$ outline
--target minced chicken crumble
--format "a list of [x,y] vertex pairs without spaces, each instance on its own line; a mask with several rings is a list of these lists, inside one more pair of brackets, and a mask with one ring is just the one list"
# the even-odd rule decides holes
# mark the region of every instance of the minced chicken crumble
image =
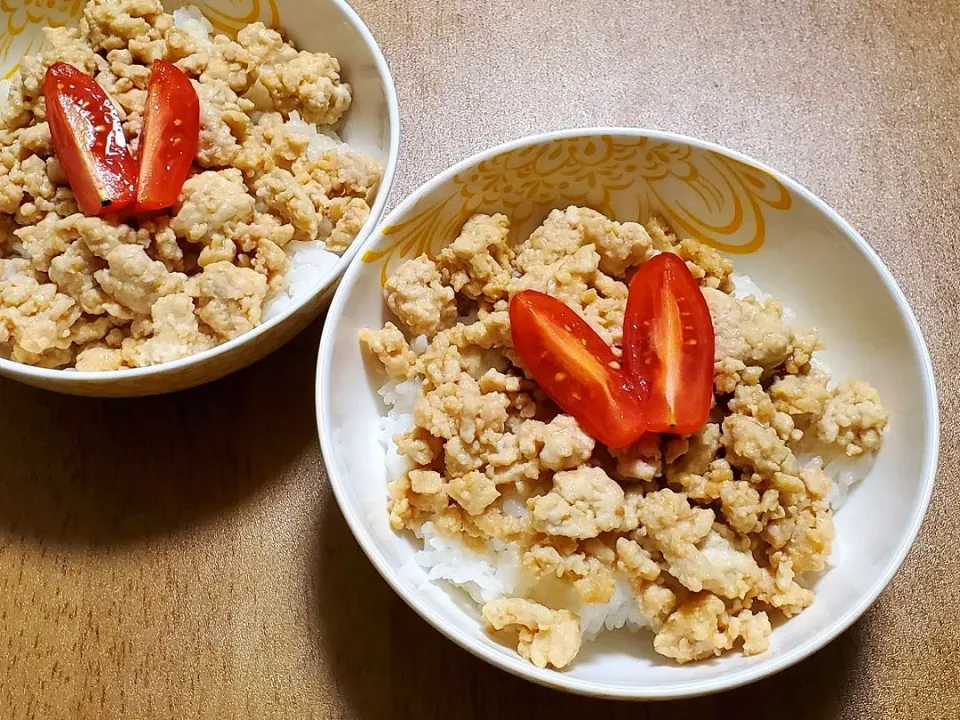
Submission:
[[[829,478],[819,463],[799,461],[800,443],[818,442],[821,451],[854,457],[877,450],[888,420],[875,389],[860,379],[833,385],[810,361],[820,345],[815,332],[786,324],[780,303],[733,296],[732,263],[711,248],[690,239],[679,239],[660,221],[617,223],[590,209],[572,207],[551,212],[539,229],[517,245],[511,242],[509,220],[503,215],[475,215],[435,260],[425,255],[404,262],[388,277],[383,295],[397,322],[360,333],[360,342],[380,360],[391,381],[420,381],[411,427],[394,440],[409,469],[390,482],[388,507],[392,528],[417,532],[429,521],[440,533],[482,550],[491,540],[516,544],[524,577],[515,597],[500,597],[481,607],[486,626],[514,642],[520,654],[538,666],[564,667],[576,657],[582,641],[577,607],[610,601],[618,582],[625,581],[654,633],[655,651],[680,663],[712,657],[737,646],[748,656],[766,651],[773,617],[790,617],[813,603],[814,594],[797,576],[824,569],[834,537]],[[560,412],[526,373],[511,345],[508,299],[525,288],[545,292],[572,307],[619,353],[629,276],[640,265],[659,252],[674,252],[686,261],[708,302],[715,330],[715,402],[709,423],[691,437],[646,435],[626,450],[610,451],[581,430],[574,418]],[[561,582],[576,600],[545,599],[536,590],[543,577]],[[426,335],[426,349],[418,355],[408,341]],[[508,512],[506,499],[523,501],[524,512]]]
[[[351,87],[340,80],[338,60],[326,54],[298,51],[277,32],[257,22],[242,29],[234,40],[223,34],[207,39],[177,25],[158,0],[89,0],[78,28],[45,28],[48,51],[23,58],[0,121],[0,356],[41,367],[104,370],[145,366],[185,357],[236,337],[259,324],[265,299],[283,288],[289,260],[283,248],[293,241],[323,240],[328,251],[343,254],[364,224],[382,171],[377,161],[339,146],[308,153],[311,137],[305,122],[329,127],[338,121],[351,103]],[[175,208],[147,220],[82,216],[54,151],[45,114],[43,83],[46,68],[60,59],[95,77],[117,106],[129,146],[136,152],[152,62],[161,58],[174,63],[190,76],[200,100],[201,122],[198,155]]]

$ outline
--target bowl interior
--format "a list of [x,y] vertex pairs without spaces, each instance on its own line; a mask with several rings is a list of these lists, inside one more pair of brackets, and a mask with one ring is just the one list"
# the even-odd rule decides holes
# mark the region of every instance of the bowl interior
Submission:
[[[475,653],[507,670],[547,684],[589,694],[641,698],[671,697],[707,692],[748,682],[791,664],[829,641],[862,613],[894,573],[918,530],[932,486],[937,450],[937,414],[932,375],[922,338],[903,296],[874,253],[835,213],[795,183],[743,157],[684,138],[657,133],[616,132],[589,134],[564,133],[520,143],[471,159],[431,182],[395,210],[367,242],[362,259],[350,267],[330,310],[321,347],[318,374],[318,419],[326,464],[341,507],[359,541],[382,574],[407,601],[439,629]],[[360,328],[380,326],[389,317],[381,298],[382,277],[403,258],[438,249],[453,237],[461,222],[475,211],[507,212],[522,238],[552,209],[573,203],[590,205],[621,221],[643,219],[652,211],[662,214],[680,231],[730,253],[736,268],[795,311],[800,322],[815,326],[828,346],[822,357],[837,378],[854,375],[874,383],[893,417],[886,441],[869,476],[856,488],[836,517],[837,535],[836,565],[815,584],[816,602],[800,615],[775,628],[769,652],[750,658],[737,654],[679,668],[654,654],[651,634],[612,633],[584,646],[572,667],[563,672],[537,669],[485,634],[472,603],[464,596],[429,583],[414,561],[415,542],[390,530],[385,506],[387,477],[376,421],[384,410],[375,391],[382,379],[373,363],[365,360],[356,338]]]
[[[333,286],[384,212],[396,165],[399,132],[396,99],[392,79],[377,44],[355,12],[342,0],[163,0],[167,12],[189,5],[198,7],[218,32],[234,33],[247,24],[259,20],[282,31],[300,49],[327,53],[339,59],[342,78],[353,86],[353,103],[336,129],[343,140],[380,161],[385,171],[368,219],[354,243],[313,288],[306,287],[294,296],[292,305],[241,336],[202,353],[158,366],[98,373],[52,370],[27,366],[0,358],[0,373],[31,384],[60,391],[88,395],[140,395],[165,392],[213,380],[263,356],[293,335],[285,329],[293,321],[301,329],[323,306]],[[46,3],[4,13],[6,43],[0,42],[0,77],[8,78],[17,70],[20,58],[41,48],[43,26],[78,23],[86,0],[74,0],[68,3]]]

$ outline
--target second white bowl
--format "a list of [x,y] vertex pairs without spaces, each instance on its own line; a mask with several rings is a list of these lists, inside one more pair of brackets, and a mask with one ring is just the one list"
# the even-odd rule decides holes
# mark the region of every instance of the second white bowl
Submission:
[[[34,386],[76,395],[124,397],[165,393],[212,381],[249,365],[283,345],[312,322],[329,302],[337,282],[384,212],[395,173],[399,141],[399,114],[393,78],[377,42],[354,10],[344,0],[272,0],[262,3],[239,3],[230,10],[221,3],[204,0],[181,0],[163,3],[168,12],[185,5],[197,5],[212,22],[216,31],[234,31],[258,19],[279,28],[299,49],[330,54],[339,59],[344,80],[353,86],[353,101],[338,130],[343,140],[381,161],[384,171],[368,220],[348,250],[316,285],[294,296],[291,306],[249,332],[207,351],[172,362],[150,367],[96,373],[38,368],[0,358],[0,375]],[[83,3],[73,3],[68,7],[40,7],[0,58],[0,76],[12,71],[24,51],[37,39],[43,25],[78,22]]]
[[[319,435],[330,481],[348,524],[377,569],[406,602],[444,634],[484,660],[535,682],[588,695],[638,699],[674,698],[708,693],[745,684],[781,670],[821,648],[856,620],[890,581],[916,536],[933,488],[938,449],[938,412],[932,370],[920,330],[900,289],[869,245],[829,207],[791,179],[738,153],[682,136],[641,130],[597,129],[561,132],[527,138],[477,154],[431,180],[393,211],[349,268],[328,313],[320,349],[316,389]],[[683,235],[694,236],[734,255],[735,266],[817,328],[828,347],[822,358],[839,377],[862,376],[877,387],[892,418],[884,444],[870,475],[857,486],[837,516],[836,564],[817,581],[814,605],[775,628],[768,652],[752,657],[734,654],[685,666],[674,665],[653,653],[651,635],[616,632],[584,646],[574,663],[564,672],[536,668],[487,635],[475,609],[461,597],[430,582],[414,560],[415,542],[391,530],[385,505],[388,477],[377,422],[384,410],[375,389],[383,380],[372,363],[365,364],[357,338],[360,329],[380,327],[388,317],[381,293],[382,278],[404,258],[435,251],[454,238],[462,222],[474,212],[506,212],[522,238],[552,209],[575,203],[597,207],[620,221],[643,219],[652,210],[665,216]]]

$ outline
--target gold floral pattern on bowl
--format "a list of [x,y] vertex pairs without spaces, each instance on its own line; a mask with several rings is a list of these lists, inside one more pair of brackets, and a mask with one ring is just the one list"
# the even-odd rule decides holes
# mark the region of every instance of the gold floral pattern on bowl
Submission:
[[382,262],[381,281],[385,280],[394,261],[426,252],[431,255],[456,233],[465,220],[476,212],[505,212],[518,236],[531,231],[551,208],[573,204],[587,206],[622,221],[643,220],[652,212],[664,216],[678,231],[728,253],[753,253],[763,245],[766,232],[766,213],[789,209],[792,201],[788,190],[766,171],[708,149],[649,137],[621,138],[605,135],[590,137],[560,137],[530,146],[510,149],[470,167],[420,200],[408,220],[382,228],[383,241],[363,254],[364,263]]
[[40,29],[45,26],[58,27],[73,23],[78,19],[85,0],[0,0],[0,75],[4,79],[10,78],[19,67],[19,61],[25,55],[37,51],[42,43],[42,36]]

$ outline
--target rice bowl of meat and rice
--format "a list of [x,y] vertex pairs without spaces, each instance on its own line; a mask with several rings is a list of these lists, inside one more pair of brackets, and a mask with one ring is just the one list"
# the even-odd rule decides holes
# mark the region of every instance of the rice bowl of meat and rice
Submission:
[[[843,271],[859,278],[862,297],[820,279],[829,263],[808,262],[788,248],[793,233],[829,253],[815,233],[835,239],[849,228],[796,185],[778,175],[792,195],[792,211],[772,220],[767,243],[755,256],[728,257],[678,231],[654,212],[637,220],[604,213],[560,202],[531,213],[537,222],[516,221],[492,193],[444,227],[427,254],[393,259],[381,268],[358,262],[350,268],[324,331],[318,370],[318,418],[324,455],[335,493],[353,532],[384,577],[425,618],[474,653],[514,673],[567,690],[614,697],[676,697],[728,687],[774,672],[825,643],[864,609],[895,571],[923,515],[936,461],[936,408],[925,352],[909,310],[882,267],[868,256],[843,255]],[[624,448],[608,448],[539,383],[537,370],[515,345],[513,304],[528,291],[544,293],[573,310],[620,360],[629,281],[661,253],[675,255],[686,264],[710,310],[716,345],[709,415],[695,432],[645,434]],[[387,230],[369,241],[368,257],[382,257],[405,222],[429,214],[431,205],[491,158],[561,153],[566,142],[673,142],[697,152],[729,153],[685,138],[612,129],[606,134],[574,131],[524,140],[472,158],[433,180],[387,218]],[[849,342],[848,320],[891,355],[865,354]],[[848,319],[826,311],[843,296]],[[894,532],[881,541],[874,526],[886,523]],[[880,308],[887,315],[883,325],[868,318]],[[813,295],[802,293],[803,281],[819,288]],[[883,546],[883,562],[865,561]],[[613,167],[632,169],[629,155]]]
[[[0,371],[28,382],[81,393],[144,394],[198,383],[247,364],[287,339],[315,315],[355,250],[353,241],[375,223],[384,206],[396,159],[396,110],[392,82],[375,43],[349,7],[335,0],[313,4],[309,22],[296,21],[306,7],[279,5],[280,17],[299,29],[336,16],[346,21],[340,33],[310,32],[307,45],[321,52],[298,51],[287,38],[260,23],[245,26],[233,37],[217,32],[196,6],[179,6],[167,14],[158,3],[94,0],[83,9],[78,28],[50,28],[40,52],[25,58],[5,89],[3,237],[0,247],[4,301],[0,302]],[[176,67],[192,85],[199,100],[199,140],[193,165],[174,205],[162,210],[104,202],[105,211],[92,211],[71,185],[75,180],[45,114],[43,74],[59,63],[89,76],[117,111],[120,135],[135,163],[140,155],[148,84],[163,61]],[[345,62],[321,51],[333,46]]]

